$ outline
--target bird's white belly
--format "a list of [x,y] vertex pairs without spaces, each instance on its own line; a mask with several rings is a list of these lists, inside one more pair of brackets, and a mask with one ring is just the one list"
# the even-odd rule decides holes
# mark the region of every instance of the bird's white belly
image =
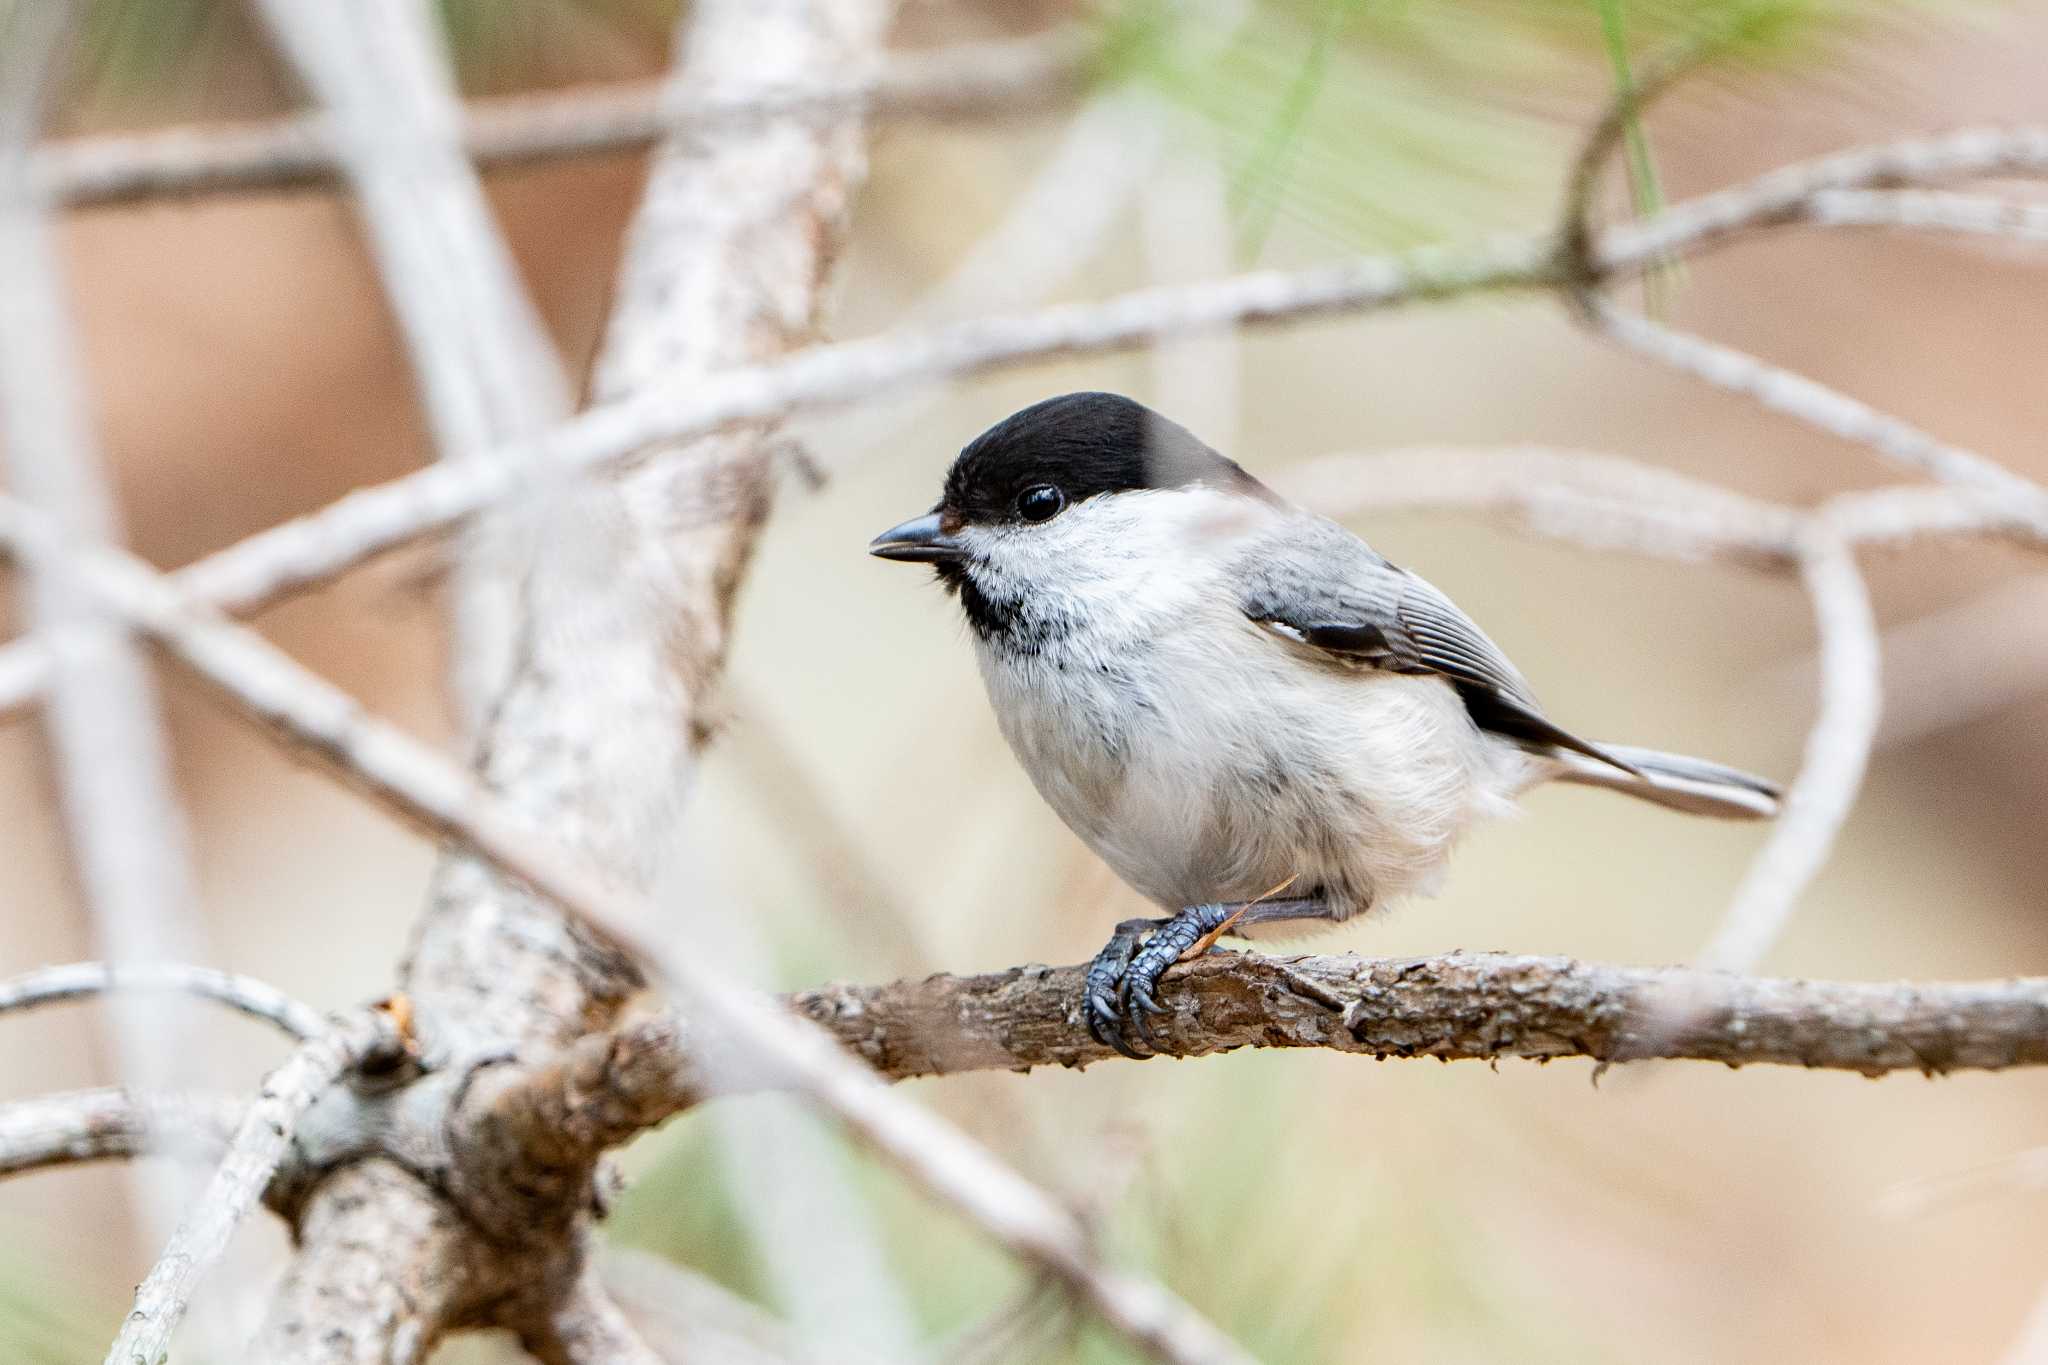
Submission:
[[1328,668],[1291,656],[1280,642],[1259,639],[1227,674],[1185,637],[1149,640],[1142,649],[1092,649],[1079,639],[1027,660],[984,657],[984,672],[1004,733],[1049,805],[1132,887],[1167,909],[1257,898],[1288,882],[1287,895],[1321,892],[1335,920],[1433,884],[1458,834],[1477,816],[1505,809],[1527,773],[1515,752],[1476,730],[1455,692],[1440,679]]

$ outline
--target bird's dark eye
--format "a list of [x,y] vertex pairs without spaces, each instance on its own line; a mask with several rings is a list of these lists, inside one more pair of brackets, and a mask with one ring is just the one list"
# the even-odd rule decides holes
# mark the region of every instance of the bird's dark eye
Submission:
[[1066,497],[1057,486],[1050,484],[1037,484],[1026,489],[1017,497],[1017,512],[1026,522],[1039,523],[1049,520],[1063,510],[1066,504]]

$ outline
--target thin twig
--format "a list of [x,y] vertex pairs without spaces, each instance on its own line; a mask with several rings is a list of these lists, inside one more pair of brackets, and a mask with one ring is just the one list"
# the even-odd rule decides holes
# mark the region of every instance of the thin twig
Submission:
[[1866,227],[1962,233],[2033,243],[2048,241],[2048,203],[1951,192],[1912,190],[1833,190],[1816,193],[1802,208],[1801,221],[1822,227]]
[[[498,99],[468,107],[461,136],[470,160],[490,168],[517,168],[588,155],[637,151],[672,133],[792,119],[826,120],[858,110],[873,118],[966,119],[1009,115],[1056,107],[1078,91],[1085,76],[1086,40],[1077,30],[1057,30],[1030,38],[969,43],[895,56],[871,79],[837,81],[821,89],[769,91],[747,99],[664,101],[661,80]],[[301,190],[329,185],[341,164],[333,123],[324,113],[261,125],[174,129],[46,144],[37,156],[36,173],[44,191],[54,202],[84,208],[217,194]]]
[[[62,560],[37,565],[26,586],[28,622],[58,634],[51,705],[44,714],[69,849],[99,954],[116,963],[203,959],[206,955],[196,883],[150,662],[136,640],[74,581]],[[66,34],[80,7],[72,0],[9,6],[0,22],[0,287],[0,433],[6,479],[15,495],[45,510],[80,543],[121,541],[121,518],[94,433],[51,215],[32,179],[29,156],[40,121],[43,93],[62,68]],[[140,1087],[163,1088],[180,1081],[191,1035],[183,1020],[154,1019],[132,1001],[121,1000],[107,1014],[119,1078]],[[179,1200],[176,1174],[152,1170],[133,1176],[140,1238],[151,1248],[169,1232]]]
[[302,1041],[325,1031],[326,1018],[312,1007],[255,978],[201,966],[158,963],[111,964],[100,962],[81,962],[43,968],[0,980],[0,1014],[112,993],[153,992],[185,994],[217,1002],[240,1013],[271,1024]]
[[1780,572],[1796,565],[1803,513],[1622,456],[1538,446],[1479,448],[1422,446],[1378,452],[1330,454],[1285,469],[1275,478],[1277,488],[1318,512],[1340,518],[1368,511],[1474,511],[1501,515],[1530,533],[1596,550],[1691,562],[1723,560],[1741,567]]
[[1749,865],[1729,907],[1697,958],[1703,966],[1739,971],[1754,968],[1778,938],[1804,890],[1825,863],[1858,792],[1875,740],[1881,708],[1881,654],[1873,608],[1852,547],[1822,514],[1802,536],[1801,575],[1812,605],[1819,641],[1819,701],[1798,775],[1788,788],[1771,835]]
[[389,1013],[373,1008],[335,1017],[326,1032],[302,1045],[270,1075],[244,1115],[217,1171],[139,1288],[133,1306],[106,1358],[106,1365],[161,1365],[168,1353],[171,1338],[202,1276],[219,1259],[239,1222],[255,1206],[286,1153],[296,1122],[326,1089],[363,1061],[400,1044],[400,1030]]
[[2013,498],[2016,511],[2048,529],[2048,492],[1980,453],[1944,442],[1912,425],[1802,375],[1750,355],[1618,309],[1602,298],[1584,299],[1584,315],[1598,333],[1654,361],[1751,400],[1765,408],[1872,451],[1899,466],[1951,483],[1993,491]]
[[1682,253],[1695,253],[1751,232],[1806,221],[1810,204],[1828,192],[1918,186],[1979,177],[2034,176],[2048,173],[2048,126],[1981,127],[1863,147],[1782,167],[1754,180],[1678,204],[1648,220],[1602,230],[1588,259],[1594,274],[1604,278]]
[[242,1117],[245,1103],[226,1095],[136,1092],[118,1086],[46,1096],[0,1105],[0,1178],[72,1163],[163,1155],[217,1163]]

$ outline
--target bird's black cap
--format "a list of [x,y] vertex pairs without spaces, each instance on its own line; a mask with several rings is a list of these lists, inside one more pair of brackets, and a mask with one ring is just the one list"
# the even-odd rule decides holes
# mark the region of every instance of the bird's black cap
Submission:
[[938,513],[954,524],[988,524],[1014,518],[1018,494],[1037,484],[1054,484],[1072,504],[1099,494],[1144,489],[1169,489],[1198,484],[1269,498],[1273,496],[1254,477],[1181,426],[1126,396],[1093,391],[1064,394],[1033,404],[996,423],[964,447],[948,474]]

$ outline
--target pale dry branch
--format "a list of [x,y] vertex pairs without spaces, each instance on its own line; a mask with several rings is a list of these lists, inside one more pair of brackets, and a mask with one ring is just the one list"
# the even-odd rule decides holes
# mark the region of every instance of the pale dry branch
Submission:
[[1636,353],[1838,438],[1868,448],[1895,465],[1953,484],[1991,490],[2012,499],[2014,513],[2048,534],[2048,492],[1984,455],[1943,441],[1903,421],[1797,373],[1733,349],[1629,313],[1598,297],[1584,298],[1584,315],[1597,332]]
[[[66,839],[98,953],[114,962],[193,960],[206,956],[196,886],[151,664],[137,641],[76,582],[62,560],[38,565],[25,586],[29,625],[59,632],[50,705],[44,713]],[[82,543],[120,543],[122,521],[96,439],[52,216],[33,180],[30,160],[48,88],[55,84],[79,5],[70,0],[11,5],[0,17],[0,331],[0,463],[13,494],[49,513],[69,536]],[[109,1011],[110,1036],[122,1080],[161,1089],[179,1081],[191,1034],[182,1021],[151,1018],[134,1001],[120,1000]],[[170,1230],[178,1200],[175,1177],[161,1171],[135,1175],[139,1235],[152,1247]]]
[[1799,772],[1785,792],[1778,820],[1746,871],[1732,901],[1697,959],[1705,966],[1737,971],[1753,968],[1777,940],[1808,884],[1824,865],[1854,803],[1875,742],[1881,709],[1881,654],[1874,612],[1850,542],[1831,525],[1824,511],[1810,523],[1801,539],[1800,573],[1813,609],[1819,644],[1819,698]]
[[[1456,249],[1436,248],[1295,272],[1265,271],[1195,284],[1142,289],[1093,304],[1065,305],[808,348],[783,360],[721,371],[719,383],[681,395],[655,390],[592,410],[546,436],[460,468],[438,466],[351,493],[318,512],[284,522],[191,564],[178,577],[184,591],[231,612],[246,613],[332,579],[370,558],[450,528],[487,508],[561,484],[566,477],[632,460],[653,445],[705,434],[736,423],[847,403],[940,380],[1059,356],[1110,351],[1224,326],[1285,323],[1486,291],[1528,291],[1579,287],[1585,278],[1559,259],[1554,232]],[[1593,241],[1592,268],[1602,280],[1626,277],[1681,252],[1748,228],[1780,224],[1803,195],[1860,184],[1892,182],[1920,166],[1930,178],[2048,168],[2048,130],[1984,130],[1863,149],[1776,172],[1748,185],[1674,206],[1650,221],[1606,228]],[[0,714],[18,709],[47,685],[50,641],[33,637],[0,648]]]
[[1685,201],[1638,223],[1611,227],[1597,234],[1587,262],[1601,278],[1714,246],[1757,231],[1807,221],[1811,204],[1833,192],[1932,185],[1964,179],[2048,174],[2048,126],[1975,128],[1863,147],[1782,167],[1749,182]]
[[50,966],[0,980],[0,1014],[54,1003],[128,992],[184,994],[216,1002],[249,1017],[266,1022],[303,1041],[325,1030],[326,1020],[319,1011],[259,979],[206,967],[165,963],[108,964],[98,961]]
[[[301,79],[327,108],[339,163],[360,207],[386,296],[396,314],[442,460],[472,459],[544,433],[572,412],[571,381],[523,284],[480,183],[460,144],[460,105],[441,45],[436,13],[422,0],[364,0],[341,7],[263,0],[258,8]],[[472,526],[469,546],[455,562],[450,676],[468,728],[475,729],[502,687],[518,626],[519,577],[501,571],[491,549],[506,531],[503,517]]]
[[287,1152],[295,1122],[328,1087],[373,1056],[394,1050],[400,1043],[399,1030],[391,1015],[379,1009],[336,1016],[325,1033],[303,1044],[267,1078],[237,1126],[222,1163],[137,1291],[134,1304],[106,1358],[106,1365],[161,1365],[168,1353],[171,1337],[202,1277],[223,1252],[239,1221],[256,1205]]
[[[1087,42],[1078,31],[1057,30],[1029,38],[970,43],[894,55],[869,79],[768,91],[746,99],[663,98],[664,82],[656,80],[480,101],[465,110],[461,142],[470,159],[488,168],[517,168],[590,155],[642,151],[666,135],[780,120],[833,119],[858,111],[873,119],[971,119],[1022,114],[1059,107],[1083,85]],[[342,163],[331,117],[318,113],[262,125],[179,128],[44,144],[34,170],[44,194],[57,204],[85,208],[221,194],[302,190],[329,185]]]
[[1801,221],[1822,227],[1863,227],[1958,233],[2003,238],[2028,244],[2048,241],[2048,203],[1963,193],[1917,190],[1832,190],[1815,194],[1802,209]]
[[484,1241],[442,1195],[390,1160],[370,1158],[341,1167],[324,1177],[321,1199],[309,1201],[295,1222],[300,1251],[290,1260],[247,1360],[283,1365],[423,1365],[435,1344],[424,1323],[454,1322],[481,1314],[481,1304],[504,1292],[491,1270],[504,1249]]
[[1997,1365],[2048,1365],[2048,1287],[2044,1287],[2038,1294],[2019,1327],[2015,1338],[1998,1358]]
[[542,1312],[539,1321],[521,1333],[522,1344],[543,1365],[664,1365],[665,1358],[623,1311],[602,1277],[593,1247],[588,1249],[579,1275],[566,1291],[555,1296]]
[[[644,893],[670,872],[697,746],[708,731],[706,696],[722,666],[730,603],[768,505],[771,471],[758,433],[724,433],[606,479],[558,482],[551,497],[503,510],[489,536],[463,547],[464,574],[504,593],[502,617],[476,692],[489,717],[478,737],[479,774],[527,827],[551,829],[557,843]],[[600,402],[632,390],[699,389],[706,373],[770,358],[813,334],[851,195],[865,169],[858,109],[832,120],[734,125],[668,140],[656,153],[634,222],[591,388]],[[515,1039],[555,1046],[596,1025],[641,984],[633,964],[565,929],[557,909],[457,854],[439,864],[406,976],[429,1033],[469,1050]],[[748,99],[767,90],[855,77],[879,60],[889,7],[877,0],[701,6],[682,22],[672,97]]]
[[120,1087],[109,1087],[47,1096],[0,1105],[0,1178],[67,1164],[160,1155],[207,1162],[218,1162],[244,1113],[244,1102],[225,1095],[140,1092]]
[[1273,481],[1281,491],[1324,515],[1341,518],[1368,511],[1469,511],[1496,514],[1529,533],[1597,550],[1692,562],[1722,560],[1741,567],[1780,572],[1794,567],[1805,514],[1618,455],[1535,446],[1475,448],[1425,446],[1370,453],[1335,453],[1285,469]]

